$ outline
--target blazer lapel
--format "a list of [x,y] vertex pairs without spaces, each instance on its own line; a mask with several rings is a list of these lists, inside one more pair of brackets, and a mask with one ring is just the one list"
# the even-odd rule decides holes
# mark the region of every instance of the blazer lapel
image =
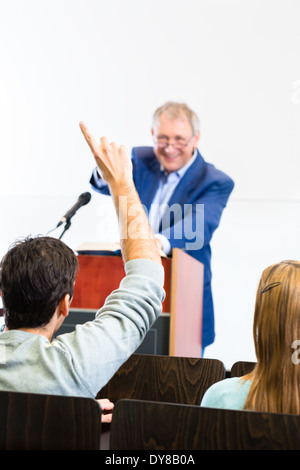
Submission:
[[177,203],[184,204],[188,202],[190,198],[190,196],[194,190],[199,184],[199,178],[204,168],[204,162],[203,158],[197,149],[197,156],[194,162],[187,171],[182,178],[176,188],[169,201],[169,205]]
[[151,203],[153,199],[158,186],[159,181],[160,177],[160,166],[154,161],[153,169],[152,171],[144,172],[141,179],[141,187],[139,193],[142,204],[146,207],[149,212]]

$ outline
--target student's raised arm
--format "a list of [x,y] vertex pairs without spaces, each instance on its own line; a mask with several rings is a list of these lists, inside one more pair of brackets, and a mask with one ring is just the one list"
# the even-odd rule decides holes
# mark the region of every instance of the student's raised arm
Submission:
[[145,212],[143,208],[133,182],[132,173],[132,165],[130,153],[125,146],[114,143],[108,143],[107,137],[102,137],[99,144],[93,136],[85,124],[81,121],[80,126],[81,130],[90,148],[94,157],[98,168],[103,178],[109,186],[118,218],[119,226],[121,249],[124,261],[126,262],[130,260],[139,258],[152,260],[161,263],[161,258]]

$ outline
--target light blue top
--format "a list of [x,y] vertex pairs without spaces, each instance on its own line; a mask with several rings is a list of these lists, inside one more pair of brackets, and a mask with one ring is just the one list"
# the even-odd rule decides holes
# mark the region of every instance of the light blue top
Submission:
[[214,384],[207,390],[202,399],[201,406],[205,407],[214,408],[231,409],[240,410],[244,409],[246,401],[252,382],[251,380],[244,380],[238,377],[234,377],[222,380]]
[[164,272],[161,264],[148,260],[136,259],[126,263],[125,267],[126,275],[121,282],[120,287],[109,295],[103,307],[97,312],[94,320],[81,325],[77,325],[74,332],[60,335],[51,342],[45,336],[20,330],[12,330],[3,332],[0,336],[0,390],[5,390],[34,393],[90,397],[93,398],[141,343],[149,329],[161,312],[165,293],[163,289],[164,279]]

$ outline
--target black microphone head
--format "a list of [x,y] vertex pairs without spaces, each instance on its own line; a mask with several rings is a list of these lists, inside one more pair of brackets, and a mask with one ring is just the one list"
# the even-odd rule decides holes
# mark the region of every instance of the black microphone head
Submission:
[[83,205],[87,204],[91,199],[91,196],[90,192],[84,192],[86,193],[82,193],[79,197],[79,200],[81,200],[82,204]]
[[77,202],[74,205],[62,218],[57,225],[58,228],[62,223],[63,223],[71,219],[80,207],[89,203],[90,199],[91,199],[91,195],[89,192],[85,192],[80,195]]

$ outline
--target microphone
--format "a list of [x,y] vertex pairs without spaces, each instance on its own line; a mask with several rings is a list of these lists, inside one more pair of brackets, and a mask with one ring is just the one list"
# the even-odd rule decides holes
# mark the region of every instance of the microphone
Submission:
[[80,195],[77,202],[73,205],[71,209],[64,215],[58,223],[56,227],[56,228],[72,218],[78,209],[82,206],[88,204],[91,198],[91,194],[89,192],[85,192]]

